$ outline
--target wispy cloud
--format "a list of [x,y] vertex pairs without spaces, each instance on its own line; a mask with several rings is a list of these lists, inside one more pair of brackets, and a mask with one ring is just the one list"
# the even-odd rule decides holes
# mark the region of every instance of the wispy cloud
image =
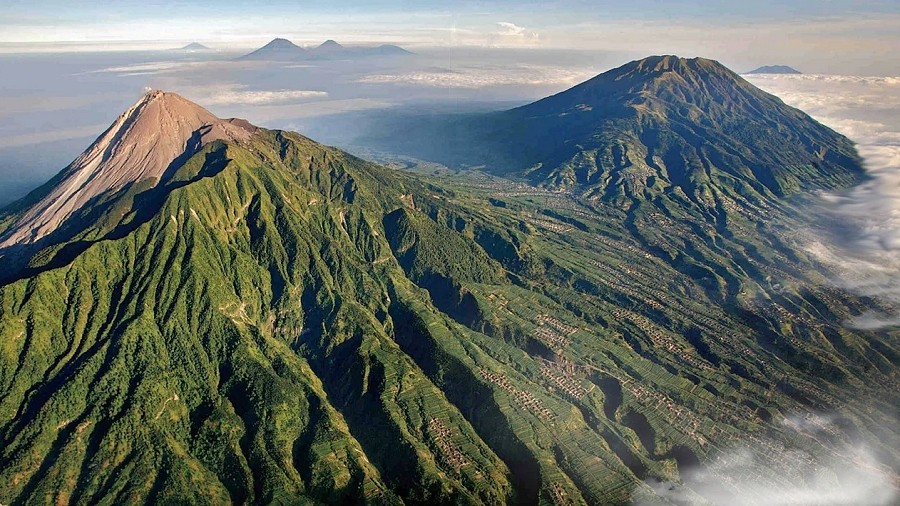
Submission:
[[261,106],[276,105],[281,106],[324,99],[328,97],[328,93],[324,91],[296,89],[282,89],[266,90],[254,89],[247,85],[236,83],[222,83],[220,84],[198,85],[176,85],[170,89],[201,105],[212,108],[226,106]]
[[[868,472],[855,464],[838,459],[822,463],[811,463],[808,454],[795,450],[785,450],[777,457],[796,479],[789,481],[778,481],[760,476],[759,469],[771,465],[750,448],[738,448],[719,455],[710,467],[694,473],[685,480],[687,485],[665,482],[652,484],[655,494],[679,504],[695,504],[698,495],[711,504],[741,506],[761,505],[770,506],[887,506],[895,503],[897,494],[890,481],[880,475]],[[871,466],[878,464],[869,450],[862,445],[851,450],[857,461]]]
[[323,91],[282,89],[278,90],[249,90],[239,87],[227,88],[211,94],[202,102],[211,106],[220,105],[265,105],[290,103],[312,99],[328,98],[328,93]]
[[493,86],[516,85],[542,86],[547,85],[573,85],[583,81],[597,74],[597,70],[541,66],[532,66],[495,67],[474,67],[450,69],[435,69],[395,74],[375,74],[362,77],[357,82],[373,84],[401,84],[434,87],[475,89]]
[[541,37],[537,32],[529,30],[523,26],[517,25],[511,22],[502,21],[495,23],[499,29],[495,34],[501,43],[519,45],[533,45],[539,43]]
[[48,143],[71,139],[95,137],[100,135],[109,125],[107,124],[95,124],[90,125],[46,131],[4,136],[0,136],[0,149],[33,145],[37,144]]
[[153,62],[116,66],[106,67],[76,74],[74,75],[79,75],[105,73],[119,74],[121,76],[148,75],[171,72],[195,63],[188,62],[166,61],[160,61],[158,62]]

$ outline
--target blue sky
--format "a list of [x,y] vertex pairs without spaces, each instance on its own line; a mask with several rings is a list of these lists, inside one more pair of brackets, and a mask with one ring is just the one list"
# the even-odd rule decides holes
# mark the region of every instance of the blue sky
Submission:
[[746,1],[722,0],[690,1],[668,0],[593,1],[577,0],[539,1],[535,0],[463,1],[300,1],[274,0],[263,3],[239,0],[193,1],[167,0],[118,0],[96,1],[60,0],[4,0],[0,5],[0,42],[142,40],[191,38],[183,30],[196,33],[197,37],[239,41],[267,31],[288,30],[296,36],[317,36],[319,31],[327,29],[340,35],[366,36],[356,30],[364,26],[376,38],[389,34],[402,38],[427,40],[421,32],[453,28],[475,30],[500,22],[512,23],[536,34],[547,34],[558,46],[573,42],[562,36],[566,28],[574,25],[643,22],[667,22],[690,25],[700,23],[726,26],[736,24],[779,24],[829,21],[846,23],[849,28],[863,20],[885,19],[900,15],[900,4],[894,0],[803,0],[785,1],[763,0]]
[[835,65],[848,71],[900,74],[900,59],[893,49],[900,46],[900,2],[893,0],[753,0],[709,0],[703,1],[655,0],[605,1],[565,0],[545,1],[527,0],[483,2],[467,1],[298,1],[276,0],[263,3],[240,0],[195,1],[159,0],[78,1],[74,0],[1,0],[0,5],[0,51],[19,51],[37,43],[70,42],[96,47],[138,48],[167,47],[196,40],[220,49],[255,47],[275,37],[287,37],[301,44],[310,44],[330,38],[349,43],[388,42],[414,46],[472,46],[558,48],[707,56],[744,63],[757,61],[808,62],[815,66]]

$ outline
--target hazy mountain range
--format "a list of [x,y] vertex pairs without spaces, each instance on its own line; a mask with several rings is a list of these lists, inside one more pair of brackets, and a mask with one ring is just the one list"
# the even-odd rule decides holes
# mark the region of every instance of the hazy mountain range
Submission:
[[350,47],[342,45],[333,40],[328,40],[316,47],[306,48],[299,46],[286,39],[276,38],[260,48],[238,59],[245,60],[265,60],[282,61],[305,60],[329,60],[400,56],[412,55],[412,53],[398,46],[392,45],[383,45],[371,47],[356,46]]
[[213,51],[212,49],[197,42],[192,42],[182,47],[175,49],[179,51],[190,52],[206,52]]
[[801,72],[790,67],[785,65],[773,65],[769,66],[763,66],[750,71],[746,74],[801,74]]

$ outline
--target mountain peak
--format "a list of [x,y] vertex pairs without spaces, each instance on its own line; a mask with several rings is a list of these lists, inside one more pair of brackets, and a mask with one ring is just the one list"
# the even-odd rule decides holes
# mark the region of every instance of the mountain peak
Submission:
[[679,57],[674,55],[654,55],[632,62],[638,70],[652,71],[656,72],[665,71],[672,71],[679,70],[687,66],[689,62],[688,59]]
[[35,202],[0,239],[0,248],[15,244],[31,243],[51,233],[75,212],[93,200],[107,196],[134,183],[151,179],[154,186],[165,180],[177,167],[175,162],[215,140],[245,141],[255,128],[241,120],[222,120],[200,106],[174,93],[155,89],[147,92],[133,105],[117,118],[109,128],[84,152],[55,178],[57,183]]
[[241,60],[253,60],[292,59],[300,57],[306,53],[305,49],[284,38],[275,38],[260,48],[239,58]]
[[184,51],[210,51],[210,48],[201,44],[197,42],[193,42],[177,49],[179,50]]
[[[756,87],[716,60],[660,55],[633,61],[603,73],[566,91],[512,111],[514,124],[524,118],[535,123],[532,138],[546,140],[557,130],[571,137],[560,140],[560,145],[578,147],[544,152],[543,144],[552,150],[556,145],[550,142],[536,143],[532,151],[541,155],[517,162],[526,166],[541,165],[542,170],[531,173],[533,177],[565,182],[570,185],[597,186],[606,191],[604,180],[599,179],[605,171],[640,167],[645,173],[667,178],[670,183],[692,192],[704,184],[704,168],[713,167],[766,187],[778,196],[804,188],[830,188],[855,182],[861,171],[850,141]],[[614,156],[626,143],[630,158]],[[572,174],[575,166],[584,172]],[[591,161],[581,163],[586,156]]]
[[332,39],[327,40],[318,46],[306,48],[300,47],[285,39],[275,39],[266,45],[237,59],[244,60],[277,61],[314,60],[347,59],[406,55],[413,54],[397,46],[389,45],[383,45],[376,47],[367,47],[357,46],[347,47]]
[[265,45],[263,48],[276,49],[301,49],[301,48],[289,40],[284,38],[275,38]]
[[684,58],[673,55],[658,55],[648,57],[630,62],[609,72],[628,75],[629,74],[651,76],[656,76],[667,73],[686,74],[698,73],[703,74],[736,75],[729,69],[717,61],[704,58]]
[[139,100],[122,115],[133,119],[152,113],[158,113],[158,109],[163,109],[174,117],[197,117],[209,122],[214,121],[218,119],[211,113],[197,104],[186,99],[175,93],[157,89],[149,89],[145,93]]
[[547,109],[553,114],[575,108],[583,109],[587,107],[605,109],[626,107],[630,109],[645,110],[634,105],[652,102],[683,102],[700,103],[712,100],[720,102],[733,99],[738,91],[749,92],[752,86],[735,73],[717,61],[703,58],[683,58],[672,55],[657,55],[635,60],[605,72],[568,90],[520,108],[524,110]]
[[750,71],[746,74],[801,74],[801,72],[791,67],[784,65],[772,65],[768,66],[763,66]]

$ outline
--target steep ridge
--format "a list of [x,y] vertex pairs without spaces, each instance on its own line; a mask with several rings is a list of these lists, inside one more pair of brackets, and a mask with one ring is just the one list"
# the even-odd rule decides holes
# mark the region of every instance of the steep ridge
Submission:
[[0,249],[10,246],[32,243],[52,233],[74,213],[88,204],[128,186],[150,180],[148,187],[163,183],[178,167],[178,161],[186,159],[212,141],[219,140],[242,142],[248,139],[255,127],[239,120],[222,120],[195,104],[175,94],[155,90],[147,93],[115,121],[94,143],[51,182],[52,187],[39,190],[27,199],[36,201],[17,215],[9,227],[0,237]]

